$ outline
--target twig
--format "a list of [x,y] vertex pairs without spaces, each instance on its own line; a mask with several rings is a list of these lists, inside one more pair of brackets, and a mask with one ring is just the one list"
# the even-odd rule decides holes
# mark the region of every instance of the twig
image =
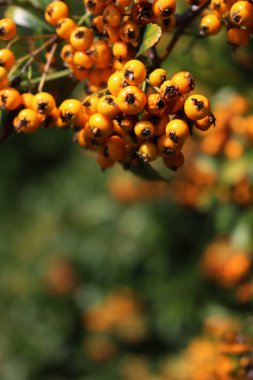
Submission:
[[188,10],[178,17],[178,27],[175,33],[169,43],[163,54],[161,54],[160,59],[162,61],[170,54],[178,41],[183,34],[185,34],[185,30],[200,13],[209,5],[210,1],[211,0],[207,0],[206,2],[199,7],[192,7],[188,9]]
[[42,75],[41,80],[38,87],[38,92],[41,92],[45,83],[46,77],[48,72],[53,58],[57,47],[57,42],[56,42],[53,44],[48,57],[47,60],[44,70]]
[[34,59],[38,54],[49,46],[55,43],[56,42],[58,37],[56,36],[55,36],[52,38],[37,49],[33,51],[30,55],[30,58],[23,67],[21,71],[21,75],[25,73],[25,72],[29,66],[33,61]]

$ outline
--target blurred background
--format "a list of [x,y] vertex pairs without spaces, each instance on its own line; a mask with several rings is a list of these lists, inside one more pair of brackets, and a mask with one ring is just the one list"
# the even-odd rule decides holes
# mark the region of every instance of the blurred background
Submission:
[[[12,134],[0,145],[0,212],[1,218],[0,241],[0,380],[102,380],[106,379],[141,380],[194,380],[231,379],[231,373],[237,376],[238,367],[248,368],[241,378],[246,379],[253,367],[249,357],[251,352],[253,281],[252,273],[253,235],[253,115],[252,98],[253,60],[252,45],[232,51],[226,40],[224,32],[207,40],[193,41],[191,36],[184,36],[164,65],[170,76],[177,71],[188,70],[195,76],[198,90],[211,97],[217,124],[212,130],[188,139],[184,151],[186,159],[184,168],[174,174],[166,173],[173,178],[169,183],[144,181],[118,166],[102,173],[92,154],[86,152],[72,142],[72,132],[54,128],[41,130],[33,135]],[[0,6],[0,18],[6,12],[20,12],[19,7],[43,21],[43,9],[49,1],[20,1],[13,1],[12,9]],[[39,33],[41,27],[21,22],[20,33]],[[69,2],[74,14],[81,14],[83,7],[81,1]],[[50,82],[48,90],[61,94],[61,82]],[[62,96],[69,97],[76,88],[71,81]],[[20,51],[24,48],[21,44],[15,48]]]

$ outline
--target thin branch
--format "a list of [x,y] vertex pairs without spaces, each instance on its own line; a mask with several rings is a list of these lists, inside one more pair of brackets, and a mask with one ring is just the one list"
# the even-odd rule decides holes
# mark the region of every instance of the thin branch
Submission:
[[24,74],[27,69],[32,62],[33,62],[35,57],[41,52],[49,46],[53,44],[57,41],[57,37],[55,36],[52,38],[37,49],[33,51],[30,55],[30,58],[23,67],[21,71],[21,74]]
[[210,0],[207,0],[206,2],[199,7],[195,7],[193,6],[185,11],[183,14],[178,16],[178,27],[175,33],[169,43],[163,54],[160,57],[161,60],[164,60],[172,51],[181,36],[185,34],[185,30],[200,13],[210,4]]
[[52,46],[52,47],[49,54],[41,79],[40,83],[38,87],[38,92],[41,92],[45,83],[46,77],[48,72],[53,58],[58,44],[55,42]]

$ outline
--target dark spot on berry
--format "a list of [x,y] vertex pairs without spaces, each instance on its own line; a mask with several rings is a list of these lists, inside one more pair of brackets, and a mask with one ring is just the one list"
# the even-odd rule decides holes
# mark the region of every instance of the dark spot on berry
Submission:
[[113,106],[114,107],[118,106],[117,105],[114,101],[112,97],[108,96],[105,97],[105,102],[108,104]]
[[232,19],[234,23],[235,22],[236,24],[240,24],[242,18],[241,17],[238,11],[234,11],[232,15]]
[[86,4],[87,8],[91,9],[96,7],[96,3],[92,0],[88,0]]
[[216,119],[213,113],[212,112],[209,116],[209,120],[210,124],[215,126],[216,124]]
[[122,85],[120,86],[123,88],[128,87],[126,86],[130,86],[129,85],[127,81],[123,81]]
[[82,103],[86,108],[90,107],[91,106],[91,102],[87,100],[86,101]]
[[73,56],[73,53],[70,51],[66,50],[64,53],[64,57],[67,58]]
[[166,148],[165,146],[164,150],[163,150],[165,155],[171,156],[175,154],[171,148]]
[[65,121],[70,121],[72,120],[74,116],[71,112],[67,111],[66,111],[64,115],[61,116],[62,120]]
[[198,110],[200,111],[201,110],[204,108],[204,104],[203,101],[199,101],[195,98],[191,98],[191,99],[193,103],[197,109]]
[[96,49],[88,49],[87,48],[86,53],[88,56],[95,55],[96,53]]
[[47,108],[48,106],[47,102],[44,102],[42,101],[38,103],[38,111],[39,113],[43,113]]
[[135,100],[135,95],[133,94],[127,94],[126,99],[125,99],[127,103],[127,104],[132,105],[135,103],[136,99]]
[[138,6],[137,14],[136,18],[138,23],[140,24],[144,24],[149,23],[153,15],[152,8],[152,4],[148,2],[140,3],[139,1]]
[[143,137],[147,137],[151,135],[151,130],[148,128],[144,128],[141,133],[141,134]]
[[169,7],[161,11],[161,16],[165,17],[168,16],[172,15],[174,10],[174,9]]
[[134,30],[133,29],[129,29],[126,33],[126,36],[130,39],[135,39],[135,37],[136,35]]
[[48,16],[50,16],[51,17],[54,11],[53,7],[49,7],[47,11]]
[[157,102],[157,104],[156,104],[158,109],[163,109],[165,107],[165,103],[160,97]]
[[167,80],[167,78],[165,74],[162,74],[161,77],[161,84]]
[[[214,2],[213,5],[214,9],[218,10],[221,6],[219,2]],[[226,1],[223,2],[226,3]]]
[[23,118],[18,124],[18,128],[26,127],[31,123],[25,118]]
[[75,37],[78,39],[81,39],[85,37],[85,32],[83,31],[79,31],[75,33]]
[[170,131],[169,134],[169,136],[168,136],[173,142],[177,144],[179,141],[177,136],[175,132],[174,131]]
[[0,30],[0,37],[4,37],[6,34],[6,28],[5,27],[1,27]]
[[193,75],[188,74],[186,77],[187,80],[189,84],[190,89],[193,90],[195,87],[195,82],[193,77],[191,76]]
[[58,29],[67,21],[63,20],[62,20],[58,21],[58,23],[56,25],[56,29]]
[[97,128],[96,127],[94,128],[91,127],[91,131],[94,137],[99,137],[101,134],[100,130]]
[[166,86],[164,93],[165,97],[168,98],[173,98],[177,96],[178,94],[178,88],[176,86],[172,85],[170,86]]
[[2,108],[5,108],[8,97],[5,95],[1,95]]
[[133,81],[135,78],[133,71],[126,69],[128,70],[125,70],[124,74],[125,78],[131,81]]

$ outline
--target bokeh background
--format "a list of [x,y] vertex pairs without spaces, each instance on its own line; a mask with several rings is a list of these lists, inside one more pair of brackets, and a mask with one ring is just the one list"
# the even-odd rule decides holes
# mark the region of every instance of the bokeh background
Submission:
[[[184,36],[164,65],[170,75],[177,71],[188,70],[195,76],[198,90],[211,97],[217,119],[216,128],[202,135],[196,135],[185,144],[186,164],[178,173],[165,173],[173,178],[170,183],[143,181],[118,166],[102,173],[93,156],[72,142],[72,133],[66,130],[42,129],[34,135],[11,134],[0,146],[0,290],[0,380],[106,380],[112,379],[135,380],[183,380],[230,379],[229,371],[236,371],[242,352],[251,352],[252,317],[253,280],[252,276],[253,196],[253,116],[252,98],[253,60],[252,45],[233,51],[226,41],[225,33],[221,32],[218,36],[205,40],[197,40],[188,35]],[[20,15],[20,8],[43,21],[43,9],[49,1],[20,1],[12,1],[12,8],[0,6],[0,18],[6,12],[10,15]],[[51,82],[47,89],[66,98],[83,90],[70,79],[62,91],[62,81]],[[22,18],[18,29],[23,33],[41,33],[41,26],[23,22]],[[83,11],[82,1],[67,1],[75,15]],[[19,53],[26,47],[20,44],[16,48]],[[220,347],[220,341],[227,345],[225,350]],[[196,32],[197,22],[191,31]]]

